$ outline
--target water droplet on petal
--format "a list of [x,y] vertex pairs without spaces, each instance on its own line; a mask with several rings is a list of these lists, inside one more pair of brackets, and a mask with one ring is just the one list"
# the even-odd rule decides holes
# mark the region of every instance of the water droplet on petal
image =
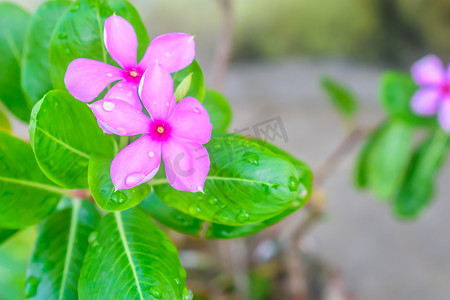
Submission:
[[201,110],[197,107],[195,107],[194,110],[195,113],[200,114],[201,112]]
[[156,105],[157,103],[155,100],[153,104]]
[[104,101],[102,106],[104,110],[109,112],[113,110],[115,107],[115,106],[114,102],[106,101]]
[[131,98],[133,95],[133,94],[130,90],[127,94],[127,97]]
[[127,176],[125,181],[126,185],[130,187],[138,185],[146,176],[145,174],[138,172],[134,173],[133,173]]
[[166,102],[165,105],[168,106],[171,104],[168,102]]
[[173,55],[168,51],[166,51],[165,54],[166,57],[170,57]]
[[122,83],[118,83],[118,87],[121,88],[123,87],[123,84]]
[[154,152],[150,152],[148,153],[149,157],[154,157]]
[[109,77],[113,77],[113,74],[111,73],[107,73],[106,76]]

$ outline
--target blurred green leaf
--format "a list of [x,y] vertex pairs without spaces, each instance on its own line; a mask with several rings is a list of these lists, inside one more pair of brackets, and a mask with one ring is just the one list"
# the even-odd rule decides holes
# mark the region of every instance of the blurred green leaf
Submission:
[[0,228],[0,245],[4,242],[6,241],[16,233],[19,231],[16,229],[6,229]]
[[111,179],[110,170],[112,158],[108,158],[102,155],[95,154],[90,157],[88,176],[89,178],[89,187],[93,197],[99,207],[107,211],[119,211],[128,209],[137,205],[149,194],[151,189],[147,183],[143,184],[131,189],[116,191]]
[[122,212],[110,213],[101,219],[96,232],[92,233],[89,239],[90,243],[81,274],[79,286],[80,299],[188,299],[189,292],[185,285],[186,274],[179,261],[177,249],[167,237],[164,232],[155,225],[140,209],[135,208]]
[[329,77],[321,78],[321,83],[322,87],[327,94],[330,101],[336,109],[343,117],[348,118],[354,117],[358,109],[358,103],[354,95],[350,89],[340,83]]
[[389,199],[395,196],[399,190],[408,171],[408,166],[413,154],[413,145],[414,131],[412,127],[406,123],[401,121],[392,121],[385,125],[369,151],[366,168],[367,172],[367,180],[368,184],[376,196],[382,199]]
[[88,201],[84,201],[77,199],[73,199],[71,207],[55,212],[40,227],[40,233],[33,254],[27,277],[26,288],[25,295],[27,299],[62,299],[66,300],[73,299],[78,299],[78,282],[84,257],[88,247],[88,238],[90,234],[95,228],[100,216],[93,204]]
[[386,72],[381,79],[381,91],[380,99],[382,105],[388,114],[393,118],[402,120],[411,124],[418,125],[432,126],[437,124],[435,118],[419,116],[414,113],[411,108],[411,101],[413,94],[417,91],[417,86],[409,75],[396,72]]
[[29,128],[31,143],[38,163],[43,172],[52,180],[65,188],[82,189],[88,188],[88,167],[90,155],[96,152],[111,156],[114,152],[115,142],[111,136],[106,136],[99,127],[94,116],[86,104],[76,100],[68,92],[60,91],[50,91],[42,100],[37,103],[33,109],[31,123]]
[[192,97],[202,102],[205,96],[205,86],[203,72],[200,66],[195,59],[191,64],[184,69],[181,70],[172,74],[172,77],[174,81],[174,91],[177,91],[181,83],[185,81],[186,78],[191,77],[189,89],[184,93],[184,97]]
[[232,110],[230,105],[226,98],[220,93],[211,89],[207,89],[205,95],[203,102],[203,105],[208,112],[210,119],[210,121],[213,126],[212,133],[223,133],[227,130],[231,123],[232,119]]
[[308,188],[308,183],[302,181],[302,175],[294,165],[282,156],[273,152],[256,140],[248,139],[235,135],[214,138],[206,145],[211,159],[211,166],[204,188],[205,193],[196,193],[184,192],[173,189],[169,184],[159,184],[154,186],[155,192],[162,201],[185,213],[210,222],[233,226],[257,223],[275,216],[284,211],[297,199],[299,194],[305,196],[310,192],[304,190]]
[[185,98],[188,92],[192,82],[193,73],[191,73],[186,77],[185,77],[177,87],[175,90],[174,94],[177,102],[178,102]]
[[40,222],[53,211],[61,197],[61,190],[54,183],[47,179],[38,166],[30,146],[23,141],[0,131],[0,228],[22,228]]
[[4,131],[8,133],[11,131],[11,126],[9,121],[7,117],[1,109],[0,110],[0,131]]
[[416,153],[411,163],[407,177],[399,194],[393,203],[393,209],[397,216],[401,218],[412,218],[417,217],[430,202],[434,194],[435,184],[436,178],[448,153],[448,149],[450,138],[448,134],[440,130],[438,130],[422,144]]
[[136,32],[138,39],[138,58],[142,58],[149,43],[149,39],[145,27],[136,10],[128,1],[122,0],[77,0],[64,15],[56,27],[51,39],[50,46],[50,65],[51,77],[54,87],[60,89],[65,88],[64,79],[66,70],[71,61],[77,58],[88,58],[113,64],[114,62],[107,52],[103,44],[103,30],[104,20],[115,13],[115,14],[124,18],[132,24]]
[[0,7],[0,65],[2,69],[0,73],[0,99],[9,110],[17,117],[23,121],[28,122],[30,117],[31,105],[26,99],[22,91],[20,83],[20,68],[22,61],[22,54],[25,34],[27,26],[31,17],[29,13],[14,4],[6,2],[1,2]]
[[58,21],[65,12],[73,3],[68,0],[53,0],[44,3],[40,6],[32,17],[25,39],[24,46],[23,61],[21,71],[22,78],[21,85],[25,94],[30,102],[34,104],[40,100],[48,91],[52,89],[52,84],[50,76],[50,66],[49,57],[50,39],[54,29]]

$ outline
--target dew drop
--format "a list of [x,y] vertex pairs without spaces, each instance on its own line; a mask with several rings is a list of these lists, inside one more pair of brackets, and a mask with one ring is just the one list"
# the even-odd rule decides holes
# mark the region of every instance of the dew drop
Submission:
[[200,114],[201,112],[201,110],[197,107],[195,107],[194,110],[195,113]]
[[130,98],[134,95],[133,94],[130,90],[127,94],[127,97]]
[[193,299],[193,295],[192,291],[187,288],[184,288],[182,295],[182,299],[185,300],[191,300]]
[[107,73],[106,76],[109,77],[113,77],[113,74],[111,73]]
[[220,150],[221,148],[221,144],[218,144],[214,145],[214,150]]
[[171,104],[168,102],[166,102],[165,105],[168,106]]
[[151,287],[150,290],[150,294],[154,297],[158,299],[160,299],[162,295],[161,294],[160,290],[156,287]]
[[210,198],[208,201],[209,204],[214,206],[218,204],[218,199],[216,198]]
[[299,183],[296,177],[292,176],[288,178],[290,179],[289,180],[288,187],[290,191],[296,191],[298,189]]
[[197,215],[201,211],[199,207],[194,206],[190,206],[189,209],[188,208],[190,214],[193,215]]
[[178,278],[174,278],[174,281],[176,285],[180,285],[181,282],[180,281]]
[[166,51],[165,54],[166,57],[170,57],[173,55],[168,51]]
[[68,38],[68,34],[66,32],[62,32],[58,34],[58,38],[64,40]]
[[122,83],[118,83],[118,87],[121,88],[123,87],[123,84]]
[[154,157],[155,153],[154,155],[154,152],[149,152],[148,155],[150,157]]
[[91,243],[97,240],[98,234],[98,232],[96,231],[94,231],[89,235],[88,240]]
[[115,104],[114,103],[109,101],[105,101],[102,106],[104,110],[109,112],[113,110],[115,108]]
[[253,165],[258,166],[259,164],[259,156],[257,154],[250,152],[245,152],[242,157],[244,161]]
[[25,285],[25,296],[26,298],[30,298],[36,295],[39,284],[41,280],[38,278],[32,276],[28,278]]
[[127,176],[125,181],[126,185],[130,187],[135,186],[138,184],[146,177],[145,174],[138,172],[134,173],[133,173]]
[[241,223],[246,222],[249,218],[249,217],[248,213],[244,210],[243,210],[238,214],[237,219],[237,221]]

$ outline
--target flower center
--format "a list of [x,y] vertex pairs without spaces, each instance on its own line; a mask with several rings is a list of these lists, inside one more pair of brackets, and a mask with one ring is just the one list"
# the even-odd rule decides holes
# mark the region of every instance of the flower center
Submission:
[[139,83],[142,77],[142,71],[137,68],[130,68],[126,70],[125,71],[125,76],[127,81],[136,83],[137,84]]
[[165,140],[170,136],[171,128],[169,124],[164,121],[160,120],[155,120],[151,125],[150,129],[150,133],[149,133],[154,140]]
[[450,80],[449,82],[445,82],[441,87],[441,91],[444,96],[450,96]]

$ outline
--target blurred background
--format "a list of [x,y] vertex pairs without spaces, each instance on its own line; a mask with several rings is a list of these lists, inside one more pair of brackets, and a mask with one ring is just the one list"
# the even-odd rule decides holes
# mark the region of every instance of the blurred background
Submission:
[[[320,84],[321,76],[329,76],[350,87],[361,102],[358,122],[373,127],[383,119],[383,113],[377,101],[379,75],[385,70],[396,69],[408,72],[411,63],[429,53],[436,53],[447,63],[450,59],[450,0],[233,0],[232,14],[225,12],[217,0],[132,0],[144,20],[151,38],[166,32],[181,31],[196,35],[197,59],[203,68],[207,84],[223,89],[234,109],[233,130],[240,131],[273,118],[281,118],[289,140],[276,139],[272,142],[289,151],[316,169],[347,134],[340,118],[329,104]],[[445,168],[439,180],[440,189],[431,207],[415,222],[404,222],[394,219],[389,206],[364,193],[354,190],[352,175],[357,146],[330,176],[323,187],[325,194],[325,218],[303,238],[301,246],[305,253],[313,253],[331,271],[335,289],[328,292],[327,299],[398,300],[450,300],[450,198],[450,168]],[[0,288],[0,299],[20,299],[20,287],[24,284],[22,278],[32,246],[26,239],[36,233],[31,229],[18,235],[0,248],[0,278],[8,278]],[[222,28],[227,21],[234,23],[231,63],[223,81],[217,71],[219,63],[216,56],[219,37],[228,32]],[[33,12],[42,0],[13,0]],[[181,254],[185,264],[192,263],[192,256]],[[26,132],[16,121],[15,125],[26,137]],[[270,252],[272,248],[268,245],[260,251]],[[256,294],[252,299],[268,299]]]

